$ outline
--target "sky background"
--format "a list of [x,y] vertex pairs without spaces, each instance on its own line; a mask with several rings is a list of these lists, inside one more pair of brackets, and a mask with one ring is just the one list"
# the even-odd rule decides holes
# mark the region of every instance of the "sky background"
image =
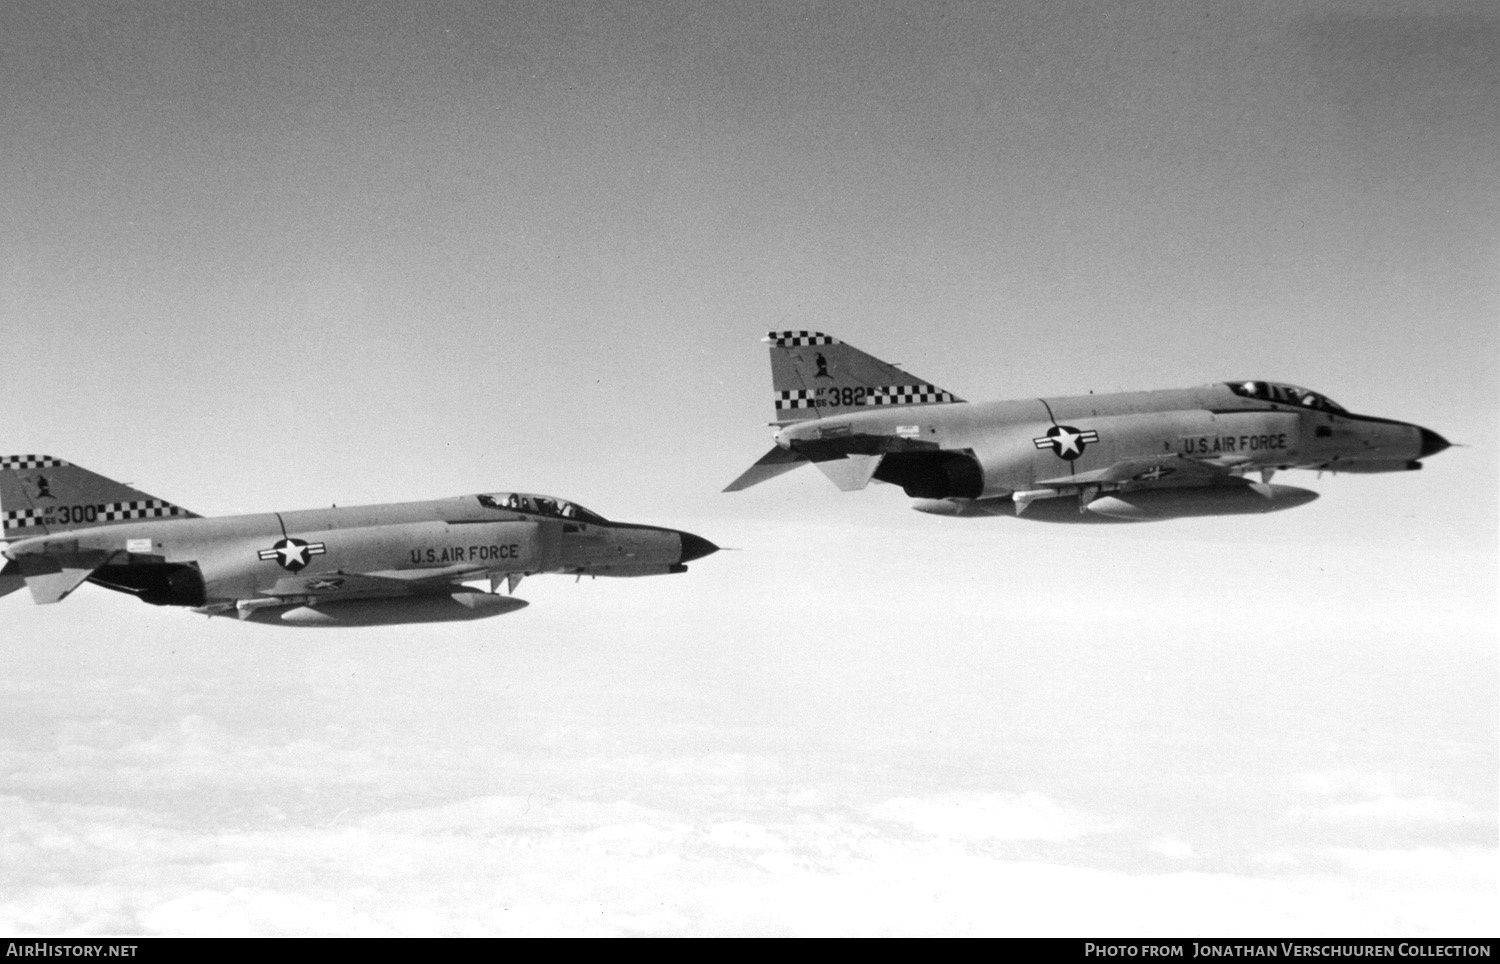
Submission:
[[[669,579],[524,582],[526,611],[472,624],[298,633],[156,609],[91,586],[46,609],[19,592],[0,604],[0,932],[18,934],[1490,935],[1497,931],[1497,414],[1500,402],[1500,17],[1484,2],[1051,3],[651,3],[8,2],[0,6],[0,327],[6,453],[51,453],[207,515],[513,490],[552,492],[616,519],[686,528],[730,548]],[[1353,411],[1417,422],[1461,443],[1414,474],[1280,478],[1324,496],[1291,513],[1107,528],[922,516],[891,486],[845,495],[808,469],[729,496],[719,491],[767,448],[773,411],[763,334],[774,327],[821,329],[971,400],[1187,386],[1236,377],[1283,380],[1322,391]]]

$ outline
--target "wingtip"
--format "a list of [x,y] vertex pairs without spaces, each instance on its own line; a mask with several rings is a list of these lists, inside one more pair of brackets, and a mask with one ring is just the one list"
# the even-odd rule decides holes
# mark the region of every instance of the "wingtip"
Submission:
[[794,469],[807,462],[806,458],[794,452],[778,447],[774,447],[755,463],[727,486],[722,492],[731,492],[740,491]]

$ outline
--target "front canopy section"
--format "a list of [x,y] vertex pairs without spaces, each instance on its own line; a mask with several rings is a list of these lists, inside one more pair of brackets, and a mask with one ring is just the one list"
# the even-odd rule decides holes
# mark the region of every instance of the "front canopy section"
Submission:
[[1313,409],[1313,410],[1337,413],[1347,412],[1342,406],[1325,396],[1307,389],[1289,384],[1255,380],[1224,383],[1228,388],[1237,395],[1244,397]]
[[575,503],[545,495],[518,493],[492,493],[475,496],[481,506],[490,509],[597,523],[603,523],[607,521],[601,516]]

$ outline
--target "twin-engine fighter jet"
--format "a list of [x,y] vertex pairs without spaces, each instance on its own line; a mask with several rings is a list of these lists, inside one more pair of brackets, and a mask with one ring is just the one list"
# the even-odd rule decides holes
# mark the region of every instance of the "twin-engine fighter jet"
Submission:
[[1421,469],[1421,459],[1446,449],[1450,443],[1425,427],[1349,412],[1325,396],[1296,386],[1259,380],[1220,382],[1197,388],[971,403],[819,331],[772,331],[768,336],[776,415],[775,447],[725,489],[736,492],[810,462],[844,491],[863,489],[872,479],[900,485],[921,511],[950,516],[1012,515],[1057,522],[1135,522],[1194,516],[1261,513],[1296,507],[1318,498],[1314,491],[1269,482],[1276,471],[1295,468],[1360,474]]
[[[6,546],[0,576],[0,597],[26,585],[38,605],[60,601],[86,580],[157,605],[190,607],[196,612],[286,626],[346,626],[469,620],[515,611],[528,603],[494,591],[505,582],[512,593],[523,576],[542,572],[600,576],[638,576],[684,572],[688,563],[719,549],[700,536],[665,528],[611,522],[570,501],[532,494],[493,493],[418,502],[207,518],[48,455],[0,456],[0,502]],[[464,584],[488,580],[488,593]]]

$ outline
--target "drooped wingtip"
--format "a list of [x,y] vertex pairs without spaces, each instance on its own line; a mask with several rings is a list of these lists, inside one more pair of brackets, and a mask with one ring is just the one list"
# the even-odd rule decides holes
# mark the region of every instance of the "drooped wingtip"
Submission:
[[803,456],[784,448],[774,447],[724,489],[723,493],[740,491],[799,467],[807,461]]

